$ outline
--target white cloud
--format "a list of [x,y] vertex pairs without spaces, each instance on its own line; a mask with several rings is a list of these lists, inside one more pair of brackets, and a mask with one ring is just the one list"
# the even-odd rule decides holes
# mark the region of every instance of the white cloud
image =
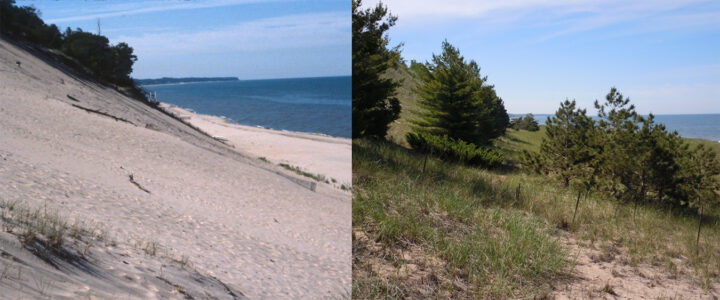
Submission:
[[64,11],[53,12],[57,15],[69,15],[65,17],[57,17],[45,20],[46,23],[57,23],[84,20],[88,20],[146,13],[164,11],[181,10],[205,8],[228,6],[260,2],[269,2],[269,0],[213,0],[215,1],[191,2],[150,2],[128,3],[109,5],[98,8],[82,9],[71,11]]
[[[678,28],[701,28],[709,24],[720,25],[717,6],[708,0],[666,0],[644,1],[606,0],[592,0],[588,1],[572,0],[503,0],[489,1],[461,0],[431,1],[395,0],[388,1],[370,0],[362,3],[365,8],[374,6],[379,2],[385,4],[393,15],[399,16],[399,27],[422,27],[432,23],[449,23],[460,20],[480,20],[487,23],[521,23],[525,26],[537,27],[542,26],[562,27],[563,28],[537,38],[541,41],[564,35],[591,30],[619,23],[642,20],[648,21],[640,28],[632,28],[636,31],[660,30]],[[716,12],[688,12],[682,10],[697,3],[710,3]],[[666,12],[675,12],[672,16],[662,15]]]
[[119,36],[112,42],[126,42],[132,46],[139,55],[221,53],[278,49],[285,49],[350,44],[350,18],[349,13],[321,13],[285,16],[251,21],[217,29],[184,33],[180,32],[148,34],[144,34],[140,36]]

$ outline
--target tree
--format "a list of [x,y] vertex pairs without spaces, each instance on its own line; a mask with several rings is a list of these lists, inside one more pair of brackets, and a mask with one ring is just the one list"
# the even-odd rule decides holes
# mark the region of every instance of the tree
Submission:
[[590,135],[594,126],[594,122],[586,114],[586,110],[577,108],[575,100],[564,100],[560,105],[554,116],[547,117],[546,126],[546,134],[541,143],[541,150],[540,150],[543,168],[548,172],[558,175],[565,186],[568,186],[573,177],[584,177],[587,165],[593,157],[590,144]]
[[133,84],[132,80],[129,75],[132,73],[132,67],[135,61],[137,61],[137,56],[133,54],[133,48],[127,44],[122,42],[112,47],[112,55],[114,59],[113,64],[114,68],[113,69],[114,82],[123,85],[131,85]]
[[446,41],[442,45],[443,51],[441,55],[433,55],[432,63],[428,62],[417,67],[418,72],[421,82],[415,90],[420,98],[419,103],[422,110],[417,113],[420,118],[413,121],[414,132],[425,133],[441,136],[446,135],[451,138],[482,146],[490,144],[493,139],[502,135],[510,122],[502,100],[496,93],[493,86],[487,84],[487,77],[481,77],[479,65],[474,61],[466,62],[464,58],[460,55],[459,50]]
[[696,241],[698,252],[699,250],[699,242],[703,210],[719,204],[720,198],[718,191],[720,191],[720,182],[716,179],[720,174],[720,163],[715,152],[711,148],[706,148],[701,144],[693,149],[686,158],[685,165],[685,180],[682,187],[686,192],[689,205],[698,209],[698,215],[699,221]]
[[595,106],[601,119],[598,123],[599,133],[597,142],[602,148],[597,158],[602,180],[600,185],[609,191],[612,197],[618,200],[625,199],[633,193],[628,193],[632,186],[634,171],[641,167],[636,159],[640,150],[636,146],[636,142],[639,119],[634,106],[630,104],[630,98],[625,98],[614,86],[606,96],[606,101],[601,105],[596,99]]
[[399,45],[388,50],[389,39],[385,33],[389,28],[395,24],[397,17],[389,14],[387,8],[380,3],[372,9],[360,10],[361,0],[353,0],[352,6],[352,138],[368,136],[384,138],[387,132],[389,124],[398,118],[401,108],[395,93],[399,83],[391,79],[382,77],[386,70],[399,62],[400,54]]

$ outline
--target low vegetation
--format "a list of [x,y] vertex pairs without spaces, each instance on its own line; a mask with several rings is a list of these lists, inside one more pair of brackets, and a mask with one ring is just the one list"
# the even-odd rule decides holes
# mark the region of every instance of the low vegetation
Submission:
[[311,178],[312,179],[319,182],[330,183],[330,180],[323,175],[319,174],[316,174],[305,171],[299,167],[297,166],[293,166],[285,163],[281,163],[278,165],[286,169],[294,172],[299,175]]
[[430,158],[392,143],[369,140],[354,140],[353,145],[354,196],[353,201],[353,294],[355,298],[396,298],[481,297],[490,298],[526,296],[545,293],[550,289],[549,283],[560,276],[568,267],[569,257],[553,233],[553,224],[516,209],[528,200],[529,194],[516,194],[516,187],[497,180],[483,171],[463,165]]
[[406,139],[409,145],[415,150],[421,153],[433,155],[444,160],[459,162],[471,165],[493,168],[502,164],[504,160],[502,153],[493,149],[484,147],[479,147],[471,143],[464,142],[463,140],[456,140],[446,136],[440,136],[424,133],[408,133]]
[[2,200],[0,203],[0,220],[3,232],[15,233],[19,235],[23,243],[29,244],[37,241],[52,248],[60,249],[68,238],[78,239],[80,237],[89,237],[95,240],[104,241],[107,236],[107,232],[98,226],[92,226],[81,221],[71,223],[64,217],[53,211],[48,211],[47,207],[40,207],[33,209],[27,207],[16,201],[10,201]]

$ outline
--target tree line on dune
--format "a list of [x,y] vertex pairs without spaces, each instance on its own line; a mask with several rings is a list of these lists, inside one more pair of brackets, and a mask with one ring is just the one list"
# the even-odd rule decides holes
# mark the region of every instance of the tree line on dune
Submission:
[[133,53],[133,48],[122,42],[112,45],[106,36],[83,31],[79,28],[75,30],[68,28],[62,33],[55,24],[47,25],[39,16],[39,11],[31,6],[16,6],[14,0],[0,0],[0,32],[4,35],[15,40],[20,40],[38,44],[50,49],[58,50],[63,54],[73,59],[75,61],[65,61],[66,65],[84,73],[88,73],[96,80],[117,86],[129,88],[132,96],[146,101],[144,93],[134,83],[130,76],[133,65],[137,58]]
[[[493,85],[488,84],[487,77],[481,75],[479,66],[474,60],[467,61],[454,46],[444,40],[441,54],[433,56],[432,60],[423,64],[414,63],[409,67],[420,77],[420,84],[413,92],[419,96],[420,111],[415,112],[418,118],[412,121],[412,131],[405,138],[415,151],[424,152],[445,159],[489,167],[498,166],[503,160],[502,154],[490,147],[493,140],[503,135],[509,124],[509,119],[503,101],[496,93]],[[381,4],[364,10],[360,9],[361,1],[352,1],[352,38],[353,88],[352,99],[353,137],[385,138],[389,125],[398,118],[401,110],[395,91],[401,83],[382,76],[388,69],[401,62],[399,46],[388,48],[389,40],[386,31],[395,24],[397,17],[388,14],[387,8]]]
[[555,114],[546,121],[546,136],[542,139],[540,153],[524,152],[524,166],[536,172],[555,176],[565,186],[575,185],[586,191],[595,190],[606,193],[614,199],[635,204],[654,204],[676,207],[694,207],[700,210],[720,203],[719,189],[720,161],[713,150],[702,145],[691,147],[675,132],[669,132],[663,124],[656,123],[652,114],[647,117],[638,115],[629,98],[625,97],[613,87],[602,102],[594,102],[600,118],[597,122],[587,115],[586,110],[577,108],[575,101],[565,100]]

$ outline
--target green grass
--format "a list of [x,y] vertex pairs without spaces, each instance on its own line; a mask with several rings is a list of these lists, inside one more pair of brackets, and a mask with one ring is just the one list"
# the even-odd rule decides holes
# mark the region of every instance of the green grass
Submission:
[[503,152],[508,159],[517,162],[520,158],[524,150],[532,152],[539,152],[542,139],[545,136],[546,128],[543,124],[538,131],[534,131],[507,129],[505,135],[495,140],[494,145]]
[[[421,173],[424,156],[389,142],[354,140],[353,145],[353,166],[354,178],[353,217],[354,295],[369,295],[361,298],[520,297],[545,294],[552,282],[566,274],[573,257],[559,245],[560,232],[566,231],[582,246],[622,255],[610,255],[609,259],[633,266],[648,264],[672,275],[686,277],[707,290],[716,283],[720,274],[720,213],[714,211],[704,217],[699,252],[695,243],[698,225],[697,215],[648,206],[635,207],[613,201],[601,194],[592,194],[581,200],[575,222],[572,221],[577,193],[544,176],[483,170],[429,158],[425,172]],[[516,143],[529,149],[536,145],[538,133],[515,132]],[[417,266],[420,279],[407,275],[403,270],[410,264]],[[403,253],[413,252],[411,260],[403,258]]]
[[[387,138],[396,143],[362,140],[353,140],[353,297],[358,298],[499,298],[530,297],[546,295],[554,281],[568,274],[573,264],[572,254],[559,245],[561,237],[567,236],[580,246],[598,249],[607,254],[601,258],[632,266],[651,265],[675,278],[687,278],[706,289],[712,288],[720,277],[720,211],[716,210],[704,215],[699,249],[695,243],[698,226],[697,214],[647,206],[635,207],[613,201],[601,194],[592,194],[582,198],[574,221],[577,191],[561,186],[551,178],[519,172],[488,171],[429,158],[424,174],[422,168],[424,156],[407,149],[404,136],[410,129],[411,111],[417,109],[417,100],[411,91],[418,79],[403,66],[386,74],[392,78],[404,78],[405,82],[398,92],[403,110],[400,119],[391,124]],[[546,129],[542,125],[540,131],[508,130],[505,136],[495,141],[495,146],[506,154],[507,159],[517,162],[523,150],[538,152]],[[720,143],[698,139],[685,139],[692,145],[702,143],[720,153]]]
[[416,119],[415,113],[411,112],[419,109],[418,103],[418,97],[411,91],[420,83],[420,79],[408,68],[403,64],[401,64],[392,69],[389,69],[385,75],[386,77],[401,81],[401,85],[397,90],[397,96],[401,104],[402,108],[399,119],[391,123],[390,127],[388,131],[387,138],[394,141],[399,144],[407,146],[405,139],[405,134],[410,131],[411,127],[410,120]]
[[299,175],[311,178],[319,182],[330,183],[330,182],[324,175],[311,173],[303,170],[299,167],[290,165],[285,163],[281,163],[278,165],[286,169],[294,172]]
[[713,149],[719,156],[720,154],[720,142],[716,141],[712,141],[704,139],[692,138],[687,138],[684,140],[690,144],[690,145],[694,147],[696,145],[702,144],[706,147]]
[[[424,175],[421,170],[424,157],[391,143],[356,140],[353,144],[354,195],[353,200],[353,254],[355,263],[353,294],[371,298],[499,297],[511,297],[541,294],[549,290],[548,282],[563,272],[569,261],[555,236],[551,224],[513,208],[514,203],[525,200],[515,198],[514,190],[496,184],[474,169],[429,158]],[[417,270],[409,274],[402,270],[409,265],[417,266]],[[409,259],[403,255],[406,251],[412,253]]]

